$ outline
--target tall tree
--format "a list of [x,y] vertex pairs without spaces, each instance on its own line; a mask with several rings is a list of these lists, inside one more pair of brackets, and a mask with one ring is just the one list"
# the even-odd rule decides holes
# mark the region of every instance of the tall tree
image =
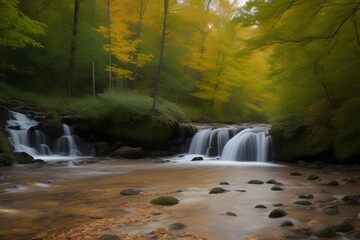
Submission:
[[72,32],[72,38],[70,50],[70,54],[68,68],[68,94],[71,96],[75,95],[74,94],[74,83],[75,79],[74,75],[76,60],[75,61],[76,47],[77,37],[79,20],[80,6],[80,0],[74,0],[74,14]]
[[160,47],[160,53],[158,67],[157,73],[154,90],[153,98],[153,102],[152,109],[155,110],[159,93],[160,84],[162,68],[163,66],[163,56],[165,47],[166,31],[166,24],[168,12],[169,2],[169,0],[164,0],[164,9],[163,18],[162,31],[162,35]]

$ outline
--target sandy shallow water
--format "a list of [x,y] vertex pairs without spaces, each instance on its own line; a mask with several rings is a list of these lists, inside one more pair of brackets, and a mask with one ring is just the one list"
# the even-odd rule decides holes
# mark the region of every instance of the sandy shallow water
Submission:
[[[0,168],[0,239],[96,239],[103,234],[108,233],[120,236],[124,239],[207,239],[211,240],[266,239],[285,239],[284,235],[290,230],[279,226],[284,220],[290,220],[298,227],[310,227],[317,224],[330,225],[337,220],[349,220],[354,226],[356,230],[360,230],[359,216],[360,206],[346,204],[339,200],[345,195],[360,194],[360,173],[339,171],[328,168],[318,170],[295,166],[267,164],[250,164],[235,162],[205,161],[195,162],[172,162],[162,163],[151,160],[102,160],[96,163],[76,164],[22,165]],[[150,205],[149,201],[156,197],[165,195],[173,196],[180,200],[179,204],[167,207]],[[354,179],[356,183],[340,182],[340,186],[327,186],[305,179],[311,174],[316,174],[324,181],[337,180],[348,178]],[[267,216],[276,203],[283,203],[282,207],[287,213],[286,217],[272,219]],[[282,183],[283,191],[272,191],[273,184],[247,184],[251,179],[257,179],[265,182],[272,179]],[[314,198],[309,200],[313,205],[305,206],[293,204],[300,194],[313,194]],[[142,189],[141,194],[134,196],[120,196],[120,191],[128,188]],[[323,207],[338,206],[340,214],[328,215],[323,212]],[[209,190],[214,187],[221,187],[229,191],[218,194],[209,194]],[[186,228],[176,230],[170,226],[175,223],[184,223]],[[303,176],[289,176],[290,172],[299,172]],[[266,205],[266,209],[254,208],[259,204]],[[238,216],[228,216],[227,212],[233,212]],[[349,239],[344,236],[338,235],[337,239]],[[220,182],[228,182],[230,185],[219,185]]]

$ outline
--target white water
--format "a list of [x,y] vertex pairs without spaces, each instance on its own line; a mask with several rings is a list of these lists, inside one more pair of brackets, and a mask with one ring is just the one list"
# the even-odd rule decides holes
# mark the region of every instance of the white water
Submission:
[[190,145],[188,153],[191,154],[197,154],[202,155],[206,160],[210,157],[219,156],[216,158],[211,158],[228,161],[245,161],[266,162],[271,160],[272,150],[272,144],[271,137],[268,133],[268,127],[255,127],[253,128],[248,128],[241,131],[233,137],[232,136],[236,130],[231,128],[207,129],[202,130],[195,134]]
[[51,143],[45,134],[41,131],[36,129],[36,130],[30,129],[36,126],[38,122],[30,119],[23,114],[9,110],[10,119],[8,120],[6,129],[9,135],[9,141],[14,148],[14,152],[25,152],[35,159],[50,160],[69,160],[85,156],[79,149],[75,140],[77,136],[73,134],[71,129],[67,124],[63,124],[64,135],[57,139],[55,143]]

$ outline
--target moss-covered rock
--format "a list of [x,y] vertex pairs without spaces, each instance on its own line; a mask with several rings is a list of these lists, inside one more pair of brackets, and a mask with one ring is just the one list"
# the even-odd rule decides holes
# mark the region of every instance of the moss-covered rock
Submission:
[[113,156],[119,156],[130,159],[139,159],[144,157],[144,152],[142,148],[140,147],[136,147],[122,146],[120,147],[114,151]]
[[3,165],[9,165],[13,162],[15,161],[15,157],[13,154],[12,149],[10,145],[6,136],[0,131],[0,166]]
[[179,200],[176,198],[169,196],[162,196],[151,200],[150,203],[156,205],[167,205],[165,206],[175,205],[179,203]]

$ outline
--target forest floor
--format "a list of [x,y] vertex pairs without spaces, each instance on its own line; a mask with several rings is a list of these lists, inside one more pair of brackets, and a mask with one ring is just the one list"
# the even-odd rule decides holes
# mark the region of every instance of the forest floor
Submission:
[[[249,163],[217,161],[181,162],[170,161],[98,159],[101,161],[83,160],[70,164],[66,162],[42,165],[19,165],[0,168],[0,239],[54,239],[58,240],[96,239],[105,234],[112,234],[124,239],[174,239],[243,240],[288,239],[316,239],[317,229],[322,226],[335,228],[344,223],[352,225],[352,232],[348,228],[345,233],[339,233],[331,239],[353,239],[360,234],[360,215],[359,196],[342,200],[344,196],[360,194],[360,176],[359,172],[333,166],[324,166],[320,169],[291,165]],[[179,204],[171,206],[157,206],[149,203],[152,198],[169,195],[180,199]],[[287,215],[277,218],[270,218],[268,213],[277,208],[283,209]],[[138,195],[126,196],[119,194],[123,190],[128,188],[142,190]],[[217,194],[208,194],[213,187],[221,187],[227,191]],[[280,227],[285,221],[291,221],[295,226]],[[312,173],[322,180],[307,180]],[[249,180],[260,180],[255,184],[249,184]]]

